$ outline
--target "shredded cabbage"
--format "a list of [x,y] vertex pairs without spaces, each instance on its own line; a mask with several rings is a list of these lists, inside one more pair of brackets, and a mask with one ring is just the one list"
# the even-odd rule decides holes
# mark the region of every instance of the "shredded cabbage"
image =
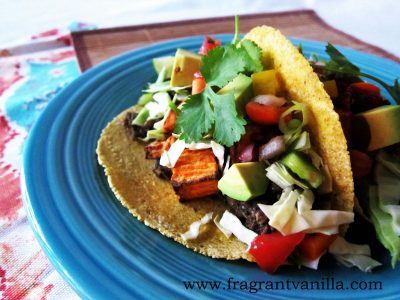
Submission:
[[160,159],[160,165],[170,168],[174,167],[179,158],[183,152],[185,148],[192,150],[196,150],[207,149],[211,148],[214,155],[218,160],[220,169],[222,169],[224,162],[225,148],[221,145],[212,140],[210,141],[193,142],[187,145],[183,140],[178,139],[173,143],[168,151],[164,151]]
[[329,249],[329,253],[337,255],[352,254],[360,255],[371,256],[371,251],[369,245],[360,245],[348,242],[342,237],[338,236],[335,240],[330,246]]
[[342,237],[338,236],[333,243],[329,246],[328,252],[332,254],[338,262],[347,267],[351,267],[355,266],[364,272],[371,272],[372,269],[383,264],[371,258],[371,251],[369,245],[360,245],[348,242]]
[[213,213],[211,212],[205,215],[198,221],[193,222],[189,227],[189,230],[183,234],[181,234],[181,238],[186,241],[188,240],[195,239],[197,238],[200,232],[200,226],[206,224],[212,220],[212,217]]
[[171,146],[168,151],[164,151],[160,159],[160,165],[163,166],[170,168],[174,167],[179,158],[183,152],[186,146],[185,142],[181,140],[177,139]]
[[172,100],[167,92],[158,92],[153,95],[153,101],[148,102],[144,107],[149,110],[149,118],[152,119],[156,119],[164,116],[169,109],[169,102]]
[[223,228],[225,231],[233,233],[236,237],[236,238],[249,246],[250,246],[252,241],[257,237],[257,233],[254,232],[244,226],[240,221],[237,216],[234,215],[228,211],[225,211],[222,217],[219,222],[219,223]]
[[223,227],[222,227],[220,223],[221,217],[222,216],[218,215],[213,219],[215,220],[213,220],[218,229],[229,239],[232,234],[232,232],[228,230],[227,230]]
[[327,252],[325,251],[317,258],[315,260],[311,260],[307,258],[300,256],[297,260],[298,263],[302,266],[304,266],[311,269],[316,270],[318,269],[318,267],[321,257]]
[[[339,225],[350,223],[354,221],[354,213],[334,210],[311,210],[313,200],[311,195],[313,194],[306,190],[301,195],[299,192],[297,199],[297,210],[294,209],[294,205],[292,199],[293,194],[285,192],[281,196],[280,200],[272,205],[258,204],[258,205],[265,215],[269,218],[270,223],[268,223],[284,235],[293,234],[299,232],[315,233],[318,232],[326,234],[332,234],[337,233]],[[284,219],[278,222],[274,220],[281,215],[283,215],[283,209],[290,218],[285,217]],[[300,206],[298,202],[300,199]]]
[[350,268],[355,266],[359,269],[364,272],[371,272],[374,268],[382,265],[381,263],[371,258],[372,257],[361,255],[348,254],[344,255],[333,255],[336,260],[341,264],[346,267]]
[[279,162],[275,162],[266,169],[267,173],[266,174],[267,178],[276,184],[283,189],[293,186],[295,184],[301,188],[304,189],[308,189],[308,186],[295,178],[290,174],[284,165]]

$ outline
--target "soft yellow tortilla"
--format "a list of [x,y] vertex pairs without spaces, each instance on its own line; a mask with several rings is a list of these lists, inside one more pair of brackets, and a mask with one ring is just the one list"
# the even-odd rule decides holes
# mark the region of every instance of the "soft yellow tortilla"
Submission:
[[[184,242],[180,235],[188,230],[190,224],[201,219],[207,213],[222,214],[227,207],[222,201],[214,199],[189,200],[184,203],[180,202],[170,183],[157,177],[152,171],[154,160],[145,160],[144,144],[132,140],[131,131],[123,126],[126,111],[117,116],[103,131],[97,149],[99,163],[103,166],[111,188],[116,196],[127,209],[136,217],[150,227],[195,251],[214,258],[222,258],[231,260],[243,258],[252,261],[251,256],[246,253],[246,245],[242,243],[232,236],[229,240],[217,228],[213,223],[206,225],[197,239]],[[272,28],[263,26],[254,29],[245,37],[256,42],[263,50],[264,63],[272,66],[280,72],[290,99],[307,104],[310,108],[315,117],[310,123],[312,139],[317,150],[329,167],[332,176],[337,199],[334,204],[335,209],[352,211],[353,205],[353,183],[349,156],[346,143],[337,114],[333,111],[333,106],[321,83],[307,61],[287,39],[277,31]]]
[[152,171],[155,161],[145,159],[144,143],[132,140],[131,131],[124,127],[124,120],[127,110],[115,118],[103,131],[97,147],[97,153],[99,162],[104,168],[110,186],[116,196],[127,209],[136,217],[150,227],[195,251],[214,258],[222,258],[233,260],[241,258],[251,260],[250,256],[245,251],[247,246],[232,236],[229,240],[212,222],[203,227],[198,238],[194,240],[184,241],[180,235],[189,229],[190,224],[201,219],[206,213],[213,212],[213,217],[224,212],[227,208],[223,201],[209,198],[198,200],[191,200],[181,204],[169,181],[158,178]]

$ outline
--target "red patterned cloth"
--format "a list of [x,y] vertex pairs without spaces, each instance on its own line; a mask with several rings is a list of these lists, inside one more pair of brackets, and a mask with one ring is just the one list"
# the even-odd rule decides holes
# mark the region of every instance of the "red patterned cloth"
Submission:
[[[69,31],[54,29],[33,37],[25,43],[6,49],[0,49],[0,298],[5,300],[28,299],[79,299],[75,293],[53,268],[41,249],[28,222],[21,198],[20,179],[20,169],[22,161],[22,149],[27,136],[32,125],[51,99],[65,86],[78,76],[79,72],[74,52],[71,46]],[[83,24],[73,24],[79,28]]]

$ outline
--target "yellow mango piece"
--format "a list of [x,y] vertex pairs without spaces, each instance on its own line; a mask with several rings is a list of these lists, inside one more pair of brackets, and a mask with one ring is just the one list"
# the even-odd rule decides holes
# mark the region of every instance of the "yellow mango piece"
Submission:
[[258,73],[253,73],[251,76],[253,83],[253,91],[255,96],[268,94],[277,95],[281,93],[283,89],[282,85],[279,78],[279,74],[274,70],[265,70],[267,71],[256,72]]
[[334,80],[323,81],[324,88],[328,95],[332,98],[334,98],[338,96],[338,91],[336,83],[336,81]]

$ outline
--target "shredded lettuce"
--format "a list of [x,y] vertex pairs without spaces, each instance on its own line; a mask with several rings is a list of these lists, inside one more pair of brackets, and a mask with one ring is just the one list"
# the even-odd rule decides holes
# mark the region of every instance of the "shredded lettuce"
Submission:
[[393,269],[400,257],[400,239],[397,235],[392,226],[393,220],[392,216],[381,209],[379,205],[378,192],[378,188],[375,186],[370,186],[369,191],[369,196],[368,207],[372,223],[374,225],[377,237],[384,247],[389,250],[392,257],[391,262]]
[[400,207],[399,203],[400,199],[400,178],[399,178],[382,164],[378,163],[375,170],[375,175],[378,188],[378,193],[379,207],[385,212],[390,214],[392,218],[392,227],[396,234],[400,237]]

